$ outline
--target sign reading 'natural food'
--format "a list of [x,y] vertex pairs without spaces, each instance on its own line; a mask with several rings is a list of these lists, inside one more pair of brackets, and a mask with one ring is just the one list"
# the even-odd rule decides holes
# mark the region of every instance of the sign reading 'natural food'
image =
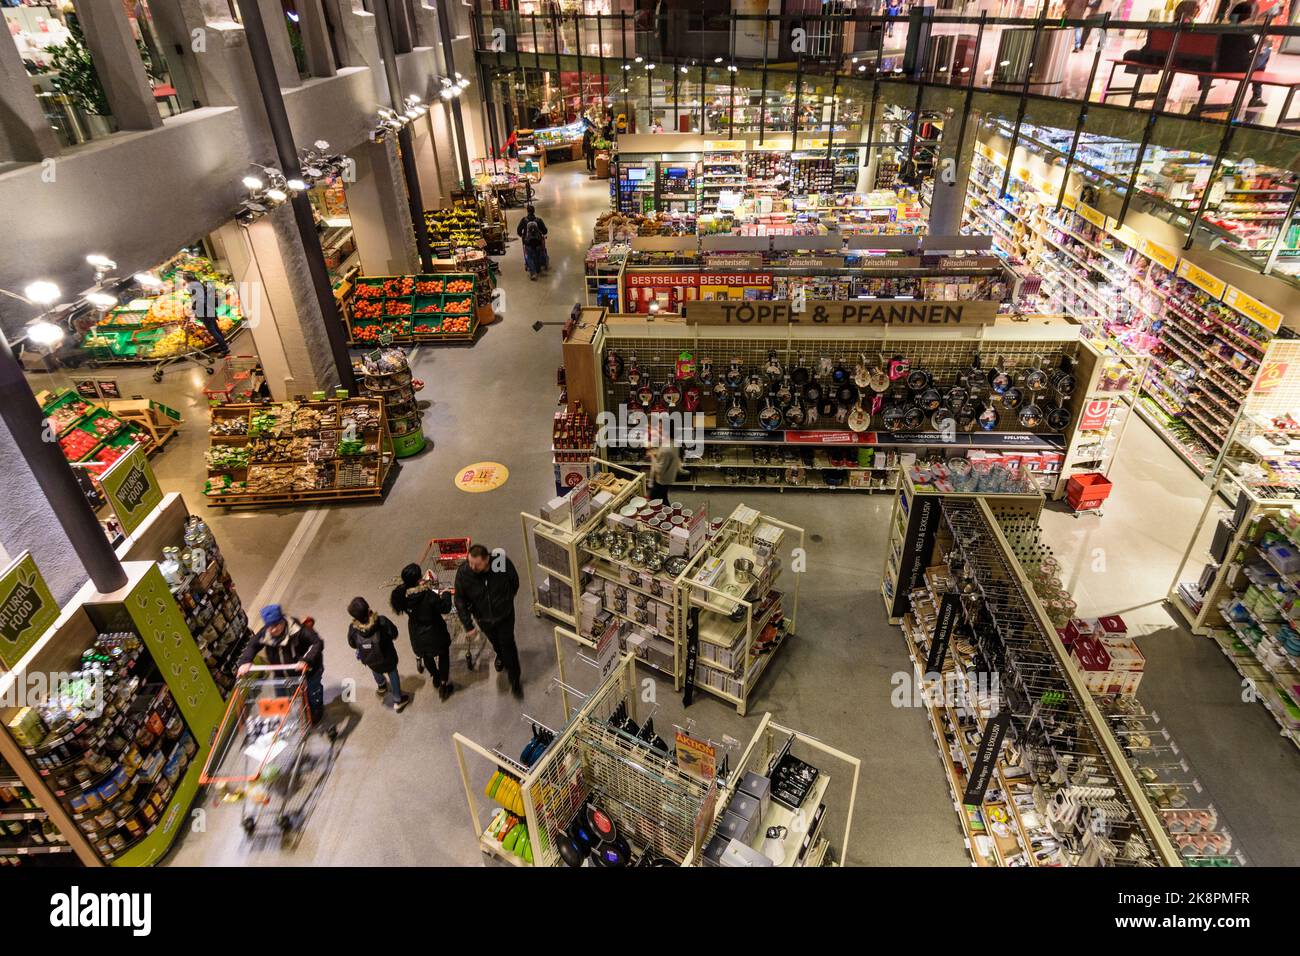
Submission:
[[102,477],[101,484],[126,535],[133,533],[162,500],[161,488],[149,464],[142,448],[137,444],[129,454],[118,460]]
[[11,670],[57,617],[59,609],[30,554],[24,552],[7,570],[0,579],[0,663]]
[[685,308],[686,322],[693,324],[762,327],[796,325],[829,326],[961,326],[989,324],[996,320],[998,303],[984,300],[958,301],[923,300],[870,300],[827,302],[807,302],[803,310],[797,311],[791,302],[780,300],[758,301],[715,300],[689,302]]

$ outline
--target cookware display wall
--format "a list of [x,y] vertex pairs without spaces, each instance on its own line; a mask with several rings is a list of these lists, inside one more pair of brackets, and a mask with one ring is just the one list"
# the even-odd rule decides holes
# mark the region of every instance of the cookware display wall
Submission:
[[[736,485],[744,487],[893,489],[901,453],[959,455],[973,452],[1018,457],[1027,469],[1040,473],[1044,490],[1063,493],[1061,462],[1094,464],[1073,452],[1087,436],[1078,435],[1079,418],[1090,400],[1097,399],[1100,371],[1096,353],[1078,342],[1078,326],[1061,319],[928,332],[787,327],[762,336],[746,329],[690,325],[670,319],[647,322],[619,316],[607,318],[594,365],[602,370],[611,352],[623,365],[617,380],[601,375],[602,409],[616,416],[629,399],[628,369],[634,364],[652,384],[661,388],[673,379],[678,358],[685,351],[698,368],[706,357],[711,361],[714,382],[725,377],[732,361],[761,377],[772,353],[784,371],[802,367],[814,372],[824,356],[851,380],[864,357],[868,373],[898,354],[908,359],[912,368],[930,371],[941,394],[946,393],[979,355],[981,367],[972,379],[980,396],[991,395],[987,374],[1000,363],[1010,368],[1017,384],[1039,363],[1049,379],[1066,368],[1074,381],[1066,396],[1049,386],[1037,394],[1021,387],[1023,405],[1034,395],[1042,421],[1032,430],[1021,426],[1017,412],[997,405],[997,424],[990,430],[960,427],[946,435],[934,427],[934,416],[925,413],[919,430],[887,432],[883,413],[903,382],[891,383],[880,412],[872,415],[864,430],[854,432],[843,418],[822,417],[812,426],[762,428],[759,416],[765,400],[742,400],[745,418],[731,423],[699,379],[677,383],[683,394],[692,383],[699,387],[704,418],[703,455],[686,459],[691,488]],[[606,454],[617,461],[641,458],[641,449],[614,447],[620,432],[610,429]],[[1061,430],[1051,431],[1045,421],[1058,405],[1068,413]],[[832,376],[822,375],[823,391],[832,388]],[[690,439],[677,437],[689,449]]]
[[1300,516],[1295,499],[1267,499],[1236,476],[1226,475],[1218,482],[1219,495],[1211,495],[1168,593],[1169,602],[1182,614],[1193,633],[1210,636],[1252,689],[1257,698],[1281,726],[1283,735],[1300,747],[1300,635],[1296,623],[1300,618]]
[[978,866],[1042,865],[1178,866],[1182,863],[1147,790],[1134,773],[1106,715],[1097,708],[1023,566],[1046,555],[1036,537],[1036,519],[1020,505],[1011,509],[978,497],[941,495],[934,564],[925,570],[924,583],[911,592],[902,627],[920,682],[928,672],[943,674],[942,692],[924,698],[972,860]]

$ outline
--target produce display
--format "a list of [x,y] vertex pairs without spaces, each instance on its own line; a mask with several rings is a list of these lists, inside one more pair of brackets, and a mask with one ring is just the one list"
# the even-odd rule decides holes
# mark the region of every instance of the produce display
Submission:
[[353,346],[374,346],[390,342],[472,340],[477,328],[475,310],[482,297],[476,293],[479,279],[475,274],[427,274],[401,277],[362,277],[357,279],[348,308],[348,322]]
[[215,345],[215,341],[202,324],[190,318],[187,306],[190,298],[185,273],[192,273],[211,285],[221,297],[216,306],[218,327],[227,338],[234,334],[243,323],[237,291],[230,278],[218,272],[209,259],[182,253],[157,270],[164,284],[154,294],[131,300],[108,311],[100,322],[86,334],[82,344],[97,362],[151,361],[208,349]]
[[484,248],[486,244],[483,237],[481,217],[477,209],[472,206],[460,205],[425,212],[425,222],[430,244],[457,247]]
[[57,437],[60,447],[68,461],[78,465],[77,471],[90,477],[90,481],[83,481],[83,486],[93,506],[97,507],[103,502],[94,480],[137,442],[150,450],[152,443],[142,430],[122,420],[102,406],[85,401],[70,389],[57,394],[45,403],[43,410],[47,425]]
[[203,493],[213,504],[254,505],[378,496],[387,473],[390,442],[382,400],[368,397],[314,402],[288,402],[268,405],[232,404],[214,407],[209,432],[211,446],[205,456],[208,474]]

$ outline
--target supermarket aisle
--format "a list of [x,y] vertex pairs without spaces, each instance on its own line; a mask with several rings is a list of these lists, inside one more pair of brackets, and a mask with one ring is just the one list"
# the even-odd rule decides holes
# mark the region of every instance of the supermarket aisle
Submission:
[[1300,858],[1300,750],[1279,734],[1277,724],[1260,703],[1243,701],[1242,679],[1210,638],[1193,636],[1164,599],[1210,492],[1148,425],[1136,418],[1126,433],[1112,478],[1116,485],[1102,518],[1087,515],[1076,519],[1058,505],[1043,516],[1044,537],[1069,571],[1068,583],[1084,617],[1121,613],[1148,661],[1138,698],[1159,716],[1183,751],[1183,755],[1204,785],[1204,795],[1190,795],[1190,807],[1210,800],[1219,810],[1251,865],[1296,865]]

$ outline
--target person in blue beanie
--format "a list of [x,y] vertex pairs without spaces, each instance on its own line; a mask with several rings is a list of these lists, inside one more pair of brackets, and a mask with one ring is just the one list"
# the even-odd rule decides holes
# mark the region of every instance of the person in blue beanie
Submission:
[[318,723],[324,711],[323,668],[323,641],[314,629],[314,621],[310,618],[300,620],[285,615],[280,604],[271,604],[260,609],[263,627],[253,635],[241,656],[237,673],[240,677],[246,675],[254,661],[274,665],[296,665],[304,672],[308,705],[313,723]]

